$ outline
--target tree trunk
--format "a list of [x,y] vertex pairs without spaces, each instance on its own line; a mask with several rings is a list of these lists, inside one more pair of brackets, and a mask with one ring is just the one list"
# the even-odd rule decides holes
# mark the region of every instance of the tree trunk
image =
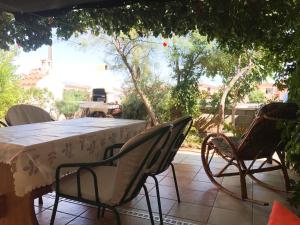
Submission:
[[239,63],[238,67],[237,72],[233,78],[232,78],[227,86],[225,86],[221,99],[219,107],[219,123],[217,127],[217,133],[219,133],[223,128],[225,116],[225,104],[227,96],[230,91],[236,82],[243,76],[249,74],[253,67],[253,64],[250,58],[247,66],[241,69],[240,70],[240,65],[241,57],[239,57]]
[[136,91],[142,100],[146,108],[147,113],[151,120],[151,126],[154,126],[158,124],[158,122],[156,116],[149,100],[143,91],[140,87],[139,88],[138,81],[139,74],[138,73],[138,69],[136,70],[133,69],[132,65],[130,65],[127,59],[127,58],[122,50],[118,45],[114,43],[115,47],[123,62],[127,68],[131,76],[132,81],[134,85]]
[[[140,88],[138,85],[136,77],[136,73],[135,75],[134,71],[132,75],[131,73],[131,77],[134,84],[135,88],[137,92],[141,98],[146,108],[148,114],[151,120],[151,125],[154,126],[158,124],[158,122],[156,116],[149,100],[145,94]],[[130,70],[133,71],[132,69]]]
[[237,102],[234,98],[234,101],[232,105],[231,119],[232,125],[235,129],[235,118],[236,110]]

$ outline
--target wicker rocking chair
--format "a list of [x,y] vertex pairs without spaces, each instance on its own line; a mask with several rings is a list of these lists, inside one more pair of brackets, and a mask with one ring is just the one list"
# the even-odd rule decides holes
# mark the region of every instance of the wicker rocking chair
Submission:
[[[255,173],[259,173],[276,170],[282,170],[285,182],[286,191],[290,191],[290,186],[289,179],[285,162],[284,145],[281,141],[281,133],[277,123],[280,121],[295,120],[297,116],[298,106],[292,103],[270,103],[261,108],[249,129],[240,139],[235,137],[228,137],[223,134],[211,134],[206,137],[202,143],[201,156],[204,169],[210,180],[222,191],[234,197],[245,201],[249,201],[257,204],[268,205],[268,203],[252,199],[248,197],[246,182],[246,176],[248,176],[259,184],[274,191],[283,191],[263,182],[254,176]],[[234,176],[238,176],[240,176],[241,193],[240,195],[229,190],[218,182],[215,178]],[[212,168],[211,164],[217,157],[223,159],[225,163],[221,169]],[[277,160],[272,157],[274,153],[277,153],[279,160]],[[238,170],[229,170],[233,166]],[[262,160],[260,164],[257,167],[258,161],[256,160]],[[271,164],[267,164],[270,160],[275,163]]]

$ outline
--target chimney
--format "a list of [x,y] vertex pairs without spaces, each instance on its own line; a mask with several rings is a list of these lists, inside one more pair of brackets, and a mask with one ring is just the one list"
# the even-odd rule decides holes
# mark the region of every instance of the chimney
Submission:
[[52,45],[48,46],[48,59],[46,59],[42,60],[42,72],[46,75],[48,75],[52,68],[52,46],[50,46]]
[[49,45],[48,48],[48,61],[52,62],[52,45]]

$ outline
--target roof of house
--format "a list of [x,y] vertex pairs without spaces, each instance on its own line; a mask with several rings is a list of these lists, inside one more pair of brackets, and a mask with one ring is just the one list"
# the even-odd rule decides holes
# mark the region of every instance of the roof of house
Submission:
[[46,76],[45,75],[41,70],[40,68],[36,69],[33,69],[29,74],[22,77],[20,82],[20,86],[24,88],[29,88],[36,87],[37,83],[43,78]]

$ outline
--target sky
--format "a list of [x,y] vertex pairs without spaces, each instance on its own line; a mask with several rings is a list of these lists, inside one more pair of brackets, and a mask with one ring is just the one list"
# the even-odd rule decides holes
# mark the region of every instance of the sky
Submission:
[[[53,72],[61,82],[71,84],[79,84],[91,86],[93,88],[98,88],[110,86],[120,89],[127,77],[126,71],[121,73],[110,69],[105,72],[99,72],[98,65],[106,63],[110,52],[103,47],[99,46],[100,45],[84,48],[80,47],[80,43],[79,39],[72,39],[67,41],[58,40],[54,40],[52,46]],[[18,67],[17,72],[19,74],[28,74],[32,69],[41,67],[41,59],[47,59],[48,53],[48,46],[44,45],[35,51],[27,52],[22,52],[15,58],[15,63]],[[168,64],[164,56],[164,48],[161,44],[161,49],[156,50],[154,59],[153,70],[163,80],[170,83],[172,82],[170,75],[171,71],[168,67]],[[219,79],[212,80],[207,78],[204,78],[200,81],[212,84],[217,84],[221,83]]]

